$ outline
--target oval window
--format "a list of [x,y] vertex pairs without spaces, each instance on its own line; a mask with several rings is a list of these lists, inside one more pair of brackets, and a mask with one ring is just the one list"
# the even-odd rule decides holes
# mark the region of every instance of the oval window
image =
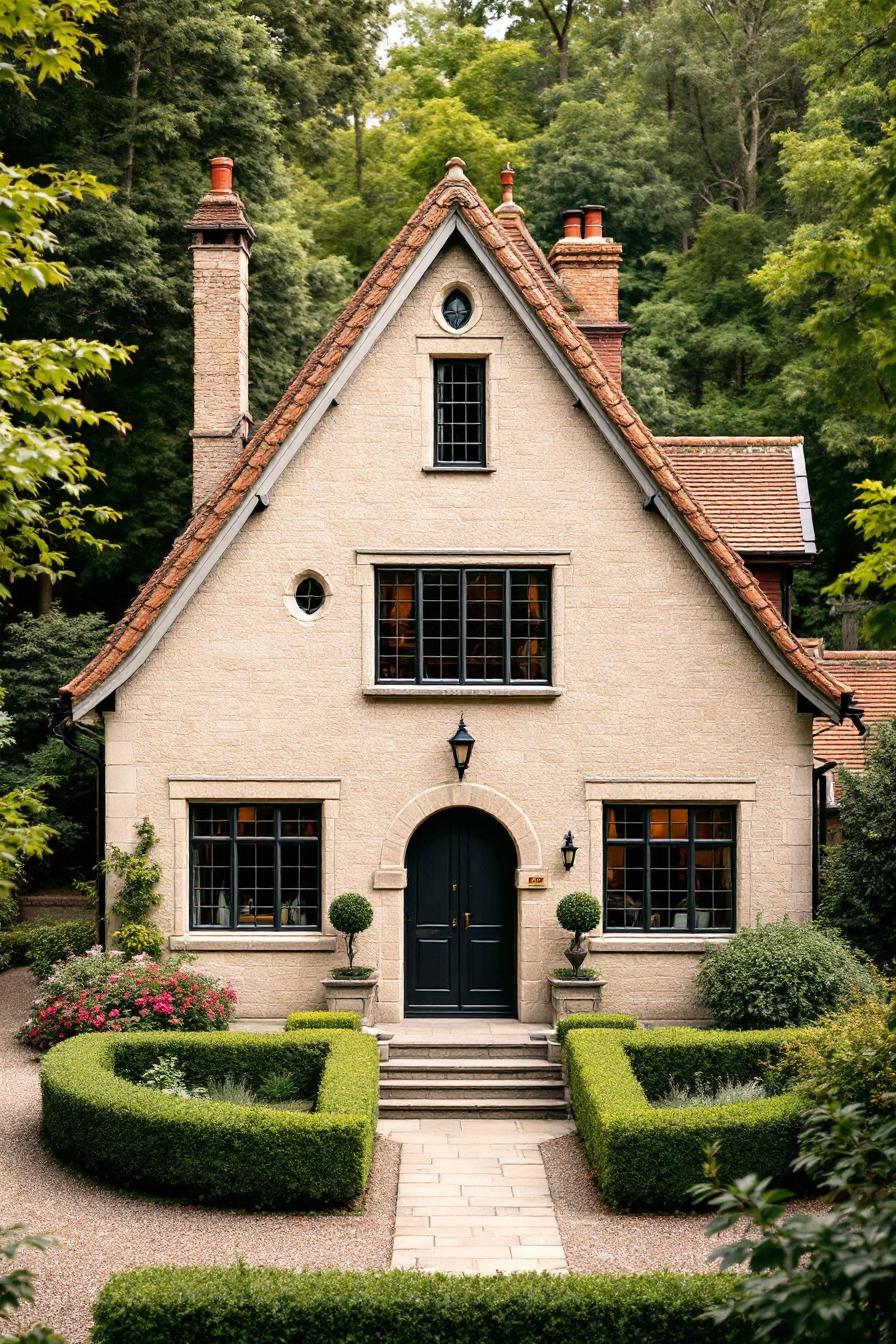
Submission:
[[442,305],[442,315],[447,324],[454,330],[459,330],[468,324],[472,316],[473,309],[471,300],[466,293],[460,289],[454,289],[447,296]]
[[310,616],[319,611],[325,600],[326,595],[324,587],[318,579],[312,576],[306,576],[299,581],[295,591],[295,601],[300,611],[304,614]]

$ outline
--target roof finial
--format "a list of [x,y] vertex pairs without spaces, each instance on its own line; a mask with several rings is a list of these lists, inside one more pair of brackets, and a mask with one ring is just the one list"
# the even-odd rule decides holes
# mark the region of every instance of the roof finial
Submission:
[[456,156],[448,159],[445,165],[447,178],[460,179],[465,177],[465,169],[466,165],[464,160]]
[[502,191],[502,204],[513,204],[513,188],[515,176],[515,171],[509,161],[501,171],[500,176]]

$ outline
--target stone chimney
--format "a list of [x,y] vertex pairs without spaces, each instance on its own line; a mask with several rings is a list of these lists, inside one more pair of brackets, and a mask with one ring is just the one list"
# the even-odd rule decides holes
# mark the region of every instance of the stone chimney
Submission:
[[603,206],[587,205],[579,209],[563,211],[563,234],[550,251],[548,260],[571,302],[570,315],[588,339],[610,377],[620,385],[622,381],[622,346],[624,337],[630,326],[618,319],[618,281],[623,246],[603,234]]
[[202,198],[186,227],[192,235],[193,270],[194,358],[193,487],[192,502],[195,510],[208,496],[240,454],[252,429],[248,398],[248,266],[254,232],[247,219],[241,199],[232,186],[233,159],[222,157],[211,158],[211,188]]

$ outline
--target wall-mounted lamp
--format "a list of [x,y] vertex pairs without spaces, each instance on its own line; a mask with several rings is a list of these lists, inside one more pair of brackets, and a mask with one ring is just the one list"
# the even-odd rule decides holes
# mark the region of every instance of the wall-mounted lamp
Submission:
[[461,715],[458,726],[454,734],[448,740],[451,747],[459,780],[462,781],[465,772],[469,764],[475,740],[465,726],[463,715]]
[[565,870],[569,871],[573,868],[578,847],[574,843],[574,838],[571,830],[568,830],[561,847]]

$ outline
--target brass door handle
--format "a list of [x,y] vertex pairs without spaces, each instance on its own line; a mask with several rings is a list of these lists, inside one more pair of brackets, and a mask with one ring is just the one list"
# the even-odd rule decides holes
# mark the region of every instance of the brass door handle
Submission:
[[471,920],[471,916],[470,912],[465,911],[463,917],[465,930],[469,929]]
[[456,916],[453,916],[450,921],[450,926],[453,930],[457,928],[457,920]]

